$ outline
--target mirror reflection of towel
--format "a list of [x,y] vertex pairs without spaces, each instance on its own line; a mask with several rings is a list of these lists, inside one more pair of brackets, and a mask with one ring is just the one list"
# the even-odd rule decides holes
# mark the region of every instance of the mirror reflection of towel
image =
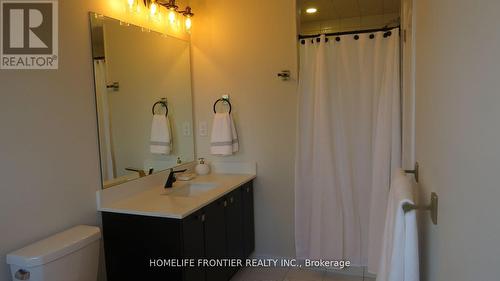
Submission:
[[172,147],[172,136],[170,128],[170,124],[168,116],[157,114],[156,113],[153,117],[151,130],[150,147],[150,152],[154,154],[163,154],[167,155],[171,153]]
[[215,113],[212,127],[211,140],[211,154],[214,155],[226,156],[231,155],[239,150],[239,145],[236,130],[233,119],[229,113]]

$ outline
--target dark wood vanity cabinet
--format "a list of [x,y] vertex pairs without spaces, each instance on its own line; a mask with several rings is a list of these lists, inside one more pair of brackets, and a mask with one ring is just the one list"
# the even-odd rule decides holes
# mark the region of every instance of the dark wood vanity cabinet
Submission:
[[[227,199],[224,197],[205,207],[204,210],[205,219],[204,223],[205,259],[222,259],[226,258],[227,251],[226,240],[227,242],[226,231],[226,209]],[[227,269],[222,267],[206,267],[206,280],[211,281],[226,280],[226,273]]]
[[242,197],[242,203],[243,219],[242,217],[243,225],[243,256],[247,257],[254,251],[255,247],[255,239],[254,216],[254,206],[253,189],[253,185],[251,181],[250,183],[245,185],[241,187]]
[[150,278],[157,280],[210,281],[220,281],[229,280],[240,269],[235,267],[188,267],[150,266],[152,261],[171,259],[245,259],[254,251],[254,237],[253,186],[252,182],[248,182],[235,190],[211,203],[200,210],[183,219],[173,219],[102,212],[105,255],[108,281],[139,280]]
[[[227,196],[227,205],[225,214],[226,224],[226,242],[227,248],[226,257],[233,259],[243,259],[249,255],[244,256],[244,251],[245,245],[243,237],[244,226],[243,223],[243,204],[242,200],[244,187],[234,191]],[[232,276],[237,272],[238,268],[228,268],[228,275]]]
[[182,235],[179,221],[154,217],[108,213],[103,213],[103,233],[106,267],[108,280],[160,280],[164,276],[170,276],[174,280],[182,280],[184,273],[176,268],[166,267],[150,267],[150,259],[168,259],[177,258],[184,250],[180,241]]
[[[204,226],[204,222],[205,218],[202,210],[197,212],[182,220],[182,248],[183,250],[182,257],[188,259],[198,259],[203,257],[205,252]],[[205,269],[201,267],[186,267],[183,271],[183,280],[205,280]]]

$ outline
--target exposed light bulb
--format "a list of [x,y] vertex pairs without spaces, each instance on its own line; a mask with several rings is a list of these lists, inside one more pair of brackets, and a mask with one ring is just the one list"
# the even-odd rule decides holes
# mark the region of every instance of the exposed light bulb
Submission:
[[190,17],[186,17],[185,24],[186,31],[190,31],[192,26],[192,21]]
[[306,8],[306,13],[311,14],[313,14],[317,12],[318,11],[317,8],[312,7],[307,9]]
[[171,24],[174,24],[176,20],[176,12],[175,10],[171,8],[170,10],[169,8],[169,12],[168,17]]
[[150,6],[150,12],[151,16],[155,16],[158,9],[158,4],[157,6],[156,2],[152,2]]
[[135,4],[135,0],[128,0],[129,9],[130,7],[132,9],[133,8]]

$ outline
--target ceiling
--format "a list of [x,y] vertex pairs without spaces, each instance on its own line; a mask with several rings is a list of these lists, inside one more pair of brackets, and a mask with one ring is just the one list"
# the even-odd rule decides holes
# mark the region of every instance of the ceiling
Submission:
[[[328,20],[333,20],[345,18],[352,18],[395,13],[399,13],[400,5],[400,0],[298,0],[299,7],[301,10],[301,22],[321,21]],[[318,12],[314,14],[306,14],[304,10],[310,7],[314,7],[318,9]]]

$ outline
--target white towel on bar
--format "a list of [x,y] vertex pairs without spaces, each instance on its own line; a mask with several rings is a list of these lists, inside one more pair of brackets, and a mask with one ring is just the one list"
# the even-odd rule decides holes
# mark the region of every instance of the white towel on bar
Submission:
[[224,156],[231,155],[239,150],[238,139],[235,126],[232,117],[229,113],[216,113],[213,120],[211,138],[211,154],[216,155]]
[[172,147],[172,137],[169,120],[168,116],[157,114],[155,114],[152,121],[150,143],[150,152],[154,154],[163,154],[167,155],[171,153]]
[[418,236],[416,216],[416,211],[412,210],[405,214],[402,208],[403,204],[407,202],[414,204],[412,184],[410,178],[401,170],[394,176],[389,194],[384,234],[384,240],[382,246],[382,254],[376,281],[419,281],[419,265],[418,242]]

